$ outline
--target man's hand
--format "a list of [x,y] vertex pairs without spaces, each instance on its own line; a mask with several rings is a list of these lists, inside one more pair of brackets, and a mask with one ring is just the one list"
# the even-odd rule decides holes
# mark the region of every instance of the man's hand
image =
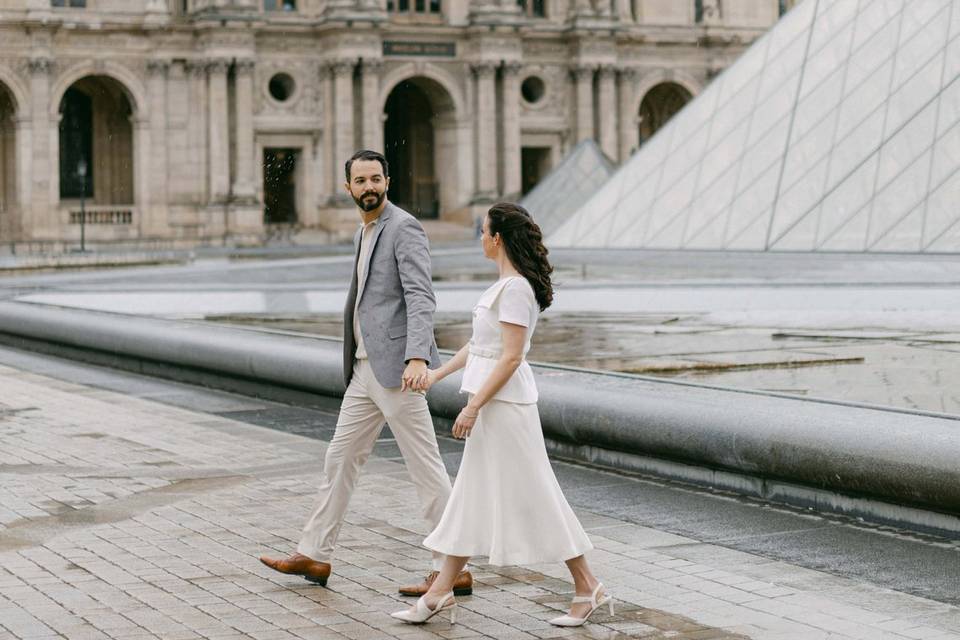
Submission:
[[408,389],[416,391],[422,390],[427,378],[427,365],[425,361],[421,359],[411,359],[408,362],[402,376],[401,392]]

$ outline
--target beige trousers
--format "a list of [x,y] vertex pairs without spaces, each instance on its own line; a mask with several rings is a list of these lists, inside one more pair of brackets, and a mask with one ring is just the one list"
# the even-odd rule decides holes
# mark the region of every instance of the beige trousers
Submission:
[[[321,562],[330,562],[341,526],[361,469],[368,458],[385,421],[389,424],[406,464],[408,472],[417,490],[423,510],[423,516],[432,530],[439,522],[451,491],[451,484],[441,459],[431,416],[423,393],[383,387],[376,381],[368,360],[356,360],[353,375],[342,402],[335,433],[327,449],[319,490],[318,504],[305,526],[297,549],[299,553]],[[438,571],[445,556],[434,552],[433,565]]]

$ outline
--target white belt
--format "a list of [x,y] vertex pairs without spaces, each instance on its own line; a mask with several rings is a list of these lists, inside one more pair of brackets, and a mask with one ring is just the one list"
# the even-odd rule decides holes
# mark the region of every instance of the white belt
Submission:
[[481,347],[470,343],[469,346],[469,353],[478,357],[498,359],[502,356],[502,349],[494,349]]

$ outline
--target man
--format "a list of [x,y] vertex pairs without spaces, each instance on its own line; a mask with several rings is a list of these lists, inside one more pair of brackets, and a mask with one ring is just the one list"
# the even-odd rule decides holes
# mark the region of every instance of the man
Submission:
[[[386,159],[378,152],[363,150],[354,154],[345,164],[346,189],[357,205],[363,224],[355,236],[355,268],[344,312],[344,373],[346,389],[333,438],[327,449],[316,508],[305,526],[296,553],[284,559],[260,558],[264,564],[282,573],[300,575],[317,584],[327,585],[335,543],[360,471],[372,449],[385,421],[390,425],[420,498],[425,518],[432,528],[439,522],[452,487],[442,462],[424,392],[428,365],[435,369],[440,363],[433,332],[433,315],[435,308],[428,241],[421,225],[413,216],[388,201],[389,173]],[[421,584],[399,588],[403,595],[421,595],[427,591],[443,561],[443,555],[434,554],[433,570]],[[472,593],[472,575],[463,571],[455,584],[459,595]]]

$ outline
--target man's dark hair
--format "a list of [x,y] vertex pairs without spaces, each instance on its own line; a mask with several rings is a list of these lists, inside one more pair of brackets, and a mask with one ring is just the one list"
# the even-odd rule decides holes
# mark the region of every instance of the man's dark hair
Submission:
[[377,161],[381,164],[383,171],[383,178],[389,177],[388,163],[385,157],[381,154],[375,151],[369,150],[359,150],[345,163],[345,176],[348,183],[351,181],[351,171],[352,165],[356,160],[371,161]]

